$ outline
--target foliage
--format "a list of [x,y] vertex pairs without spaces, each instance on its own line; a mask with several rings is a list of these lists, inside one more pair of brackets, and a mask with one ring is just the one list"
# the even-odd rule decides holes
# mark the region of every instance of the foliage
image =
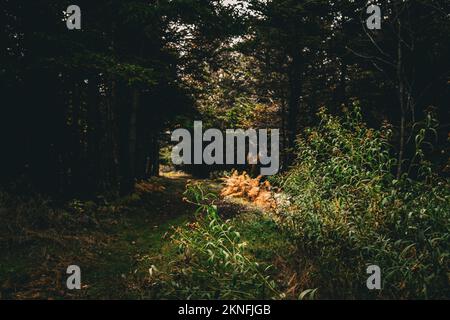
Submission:
[[194,203],[198,206],[197,213],[200,214],[195,222],[191,223],[184,227],[178,227],[171,238],[180,250],[180,260],[176,261],[176,270],[173,274],[168,291],[169,296],[173,295],[178,298],[199,299],[265,299],[279,296],[274,281],[264,274],[269,270],[270,266],[262,266],[251,258],[246,249],[247,243],[241,239],[241,235],[228,223],[222,220],[218,215],[216,206],[211,202],[212,194],[206,194],[200,184],[192,184],[187,187],[186,193],[189,201]]
[[258,70],[262,67],[253,58],[240,53],[236,52],[236,48],[228,48],[221,53],[219,58],[221,62],[220,68],[204,67],[205,79],[203,82],[196,82],[191,79],[186,79],[191,86],[196,87],[196,102],[197,108],[206,126],[223,129],[232,128],[258,128],[279,126],[279,121],[277,115],[279,111],[277,105],[267,99],[265,95],[264,87],[258,78],[263,77]]
[[[52,292],[62,281],[54,276],[77,257],[96,262],[92,270],[111,270],[106,277],[95,275],[94,297],[129,297],[125,281],[134,289],[142,284],[130,283],[127,271],[138,277],[143,275],[134,269],[143,252],[149,257],[143,273],[168,275],[141,297],[238,298],[279,298],[278,290],[300,299],[322,297],[449,298],[449,183],[441,177],[450,173],[448,122],[440,125],[425,110],[432,109],[443,122],[450,118],[450,71],[449,0],[379,1],[383,12],[382,30],[366,30],[366,2],[326,0],[251,0],[228,2],[221,0],[117,0],[77,1],[82,11],[82,30],[67,30],[62,14],[69,2],[54,0],[40,1],[4,0],[0,10],[0,93],[2,99],[0,144],[3,150],[0,173],[0,228],[1,272],[7,271],[7,277],[0,274],[1,296],[24,298],[19,292],[29,285],[31,296],[45,287]],[[173,170],[167,133],[178,127],[192,129],[193,120],[203,120],[205,128],[280,128],[281,171],[292,165],[297,134],[304,133],[297,145],[298,161],[288,173],[278,179],[287,194],[272,194],[268,183],[242,175],[229,178],[224,195],[240,195],[268,209],[284,204],[275,216],[240,225],[221,220],[214,196],[198,185],[191,185],[184,196],[197,207],[197,221],[176,230],[171,243],[164,235],[170,224],[181,225],[192,208],[180,201],[185,181],[176,172],[164,183],[158,177],[161,163]],[[364,126],[359,110],[343,121],[316,110],[326,104],[334,115],[346,112],[354,100],[362,102],[364,121],[377,129],[384,120],[396,124],[378,131]],[[382,266],[383,290],[369,292],[365,286],[367,264]],[[229,166],[214,165],[207,170],[201,166],[191,172],[204,176],[209,171],[234,169]],[[269,271],[257,263],[260,254],[278,269]],[[34,270],[32,282],[21,268],[25,265]],[[116,243],[105,253],[103,240]],[[268,243],[264,250],[251,250],[262,242]],[[174,258],[174,243],[181,253]],[[231,216],[240,212],[231,206]],[[164,243],[168,251],[158,252]],[[398,167],[399,179],[392,176]],[[55,251],[65,259],[55,259]],[[317,126],[303,132],[304,126]]]
[[[320,297],[395,298],[444,298],[449,296],[450,290],[448,275],[449,266],[450,220],[450,184],[432,175],[426,162],[420,160],[418,164],[421,179],[413,181],[405,174],[397,181],[391,173],[396,161],[392,159],[388,142],[390,131],[386,128],[380,131],[367,128],[361,121],[357,107],[345,121],[326,114],[324,110],[319,112],[320,125],[307,130],[297,143],[298,158],[295,166],[279,180],[293,203],[280,214],[281,223],[315,267],[313,281]],[[366,287],[366,267],[373,264],[380,265],[382,272],[382,291],[370,292]],[[416,139],[418,148],[425,132],[420,130]],[[419,159],[422,151],[418,150]]]

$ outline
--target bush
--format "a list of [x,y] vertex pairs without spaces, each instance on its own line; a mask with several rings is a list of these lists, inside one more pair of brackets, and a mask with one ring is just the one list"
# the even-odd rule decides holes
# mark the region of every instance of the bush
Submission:
[[[416,139],[417,149],[415,160],[419,167],[417,180],[411,180],[405,173],[398,181],[392,174],[396,162],[390,154],[389,138],[390,132],[387,127],[379,131],[367,128],[361,121],[357,108],[345,121],[326,114],[322,109],[319,114],[321,121],[318,127],[306,130],[305,135],[298,139],[298,157],[295,166],[278,181],[291,199],[291,205],[283,210],[279,217],[282,225],[290,234],[301,250],[314,266],[312,281],[318,289],[319,297],[362,298],[450,298],[448,272],[449,268],[450,220],[450,183],[431,174],[429,165],[423,158],[422,146],[427,129],[421,129]],[[380,266],[382,274],[382,291],[369,291],[366,286],[366,267],[373,264]]]
[[186,193],[187,201],[194,203],[198,206],[196,221],[185,226],[175,229],[172,239],[179,249],[180,258],[172,263],[176,267],[172,273],[167,296],[189,299],[265,299],[279,296],[273,282],[264,274],[270,266],[263,266],[257,263],[246,251],[246,242],[242,241],[240,234],[226,222],[222,221],[218,215],[216,206],[212,204],[214,196],[210,194],[205,194],[202,188],[199,184],[188,185]]

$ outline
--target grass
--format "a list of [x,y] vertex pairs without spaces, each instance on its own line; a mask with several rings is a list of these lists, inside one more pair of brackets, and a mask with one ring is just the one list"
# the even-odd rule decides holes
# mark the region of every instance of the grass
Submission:
[[[75,231],[47,229],[32,235],[24,235],[20,241],[4,239],[1,243],[1,253],[0,276],[1,298],[5,299],[20,298],[40,298],[49,299],[76,298],[138,298],[142,295],[135,283],[144,277],[142,257],[170,258],[160,253],[165,243],[164,236],[172,226],[181,225],[188,221],[191,214],[191,207],[182,202],[181,197],[187,177],[181,176],[166,176],[155,180],[171,191],[139,196],[134,195],[119,201],[110,206],[120,206],[123,210],[114,213],[108,212],[96,213],[97,224],[79,228]],[[81,269],[83,290],[68,291],[65,286],[66,275],[65,270],[71,264],[79,265]]]
[[[165,191],[141,195],[132,195],[109,204],[106,210],[97,207],[94,213],[86,213],[95,216],[96,223],[86,225],[80,228],[69,229],[48,228],[32,234],[24,234],[18,239],[0,239],[0,287],[1,299],[158,299],[165,298],[162,294],[158,282],[153,280],[151,274],[169,275],[179,254],[178,249],[170,239],[174,229],[194,220],[194,208],[182,200],[184,188],[190,177],[173,173],[151,180],[165,187]],[[249,243],[248,250],[258,262],[270,264],[279,259],[280,254],[286,255],[290,253],[275,224],[257,209],[236,199],[236,203],[219,203],[219,211],[242,236],[243,240]],[[67,277],[65,270],[71,264],[79,265],[82,273],[82,290],[68,290],[65,285]],[[220,190],[219,183],[212,181],[203,181],[208,189],[216,193]],[[166,275],[165,281],[171,281]],[[269,272],[276,273],[276,269]]]
[[171,255],[166,254],[170,251],[164,249],[165,239],[164,235],[169,232],[171,227],[184,224],[188,219],[188,215],[183,215],[164,221],[151,220],[136,216],[129,219],[126,225],[121,225],[111,230],[117,235],[117,239],[108,246],[98,253],[97,258],[88,267],[85,272],[85,281],[88,285],[88,289],[84,291],[83,297],[88,298],[121,298],[134,299],[141,298],[149,293],[143,293],[138,284],[144,282],[148,272],[148,268],[152,265],[160,265],[170,260]]

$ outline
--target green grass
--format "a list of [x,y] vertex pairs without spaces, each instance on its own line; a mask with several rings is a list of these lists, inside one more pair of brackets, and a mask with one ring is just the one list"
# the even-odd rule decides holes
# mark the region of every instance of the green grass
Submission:
[[[57,227],[36,230],[36,235],[22,235],[22,240],[0,240],[0,289],[2,299],[156,299],[166,298],[161,291],[160,283],[151,277],[149,269],[153,269],[153,277],[157,276],[158,280],[171,281],[172,263],[178,259],[180,253],[177,247],[171,240],[174,228],[184,226],[195,219],[194,207],[182,201],[183,194],[188,177],[168,176],[153,180],[165,187],[165,191],[141,195],[135,194],[108,204],[107,210],[93,209],[85,214],[95,217],[96,223],[74,228],[75,221],[61,224],[69,228]],[[242,240],[247,242],[249,253],[260,263],[271,264],[280,254],[287,255],[289,250],[276,225],[256,209],[241,203],[236,207],[227,207],[228,212],[233,217],[228,221],[242,236]],[[64,284],[67,278],[66,269],[71,263],[81,267],[82,290],[68,290]],[[219,183],[205,180],[204,185],[215,194],[220,190]],[[22,216],[28,218],[21,223],[30,223],[25,227],[30,230],[34,222],[27,212],[21,212]],[[62,210],[61,215],[73,218],[73,214]]]
[[[96,219],[96,223],[74,228],[76,220],[62,224],[66,229],[58,225],[48,229],[39,229],[37,234],[23,236],[21,241],[0,241],[0,289],[2,299],[159,299],[172,298],[164,292],[165,284],[172,282],[181,257],[179,248],[173,241],[172,236],[176,228],[185,228],[187,223],[195,221],[195,207],[181,200],[189,177],[168,176],[153,180],[165,187],[165,191],[139,195],[135,194],[110,203],[104,208],[88,209],[93,211],[82,211]],[[241,235],[239,240],[247,243],[246,251],[251,259],[261,265],[273,265],[265,273],[277,282],[283,290],[288,289],[287,282],[296,272],[296,262],[295,247],[291,245],[287,237],[270,217],[242,200],[234,199],[226,202],[220,201],[218,213],[223,213],[225,222]],[[81,269],[82,290],[67,290],[65,283],[67,278],[66,267],[72,264],[79,265]],[[217,194],[220,189],[219,183],[212,181],[203,181],[202,184],[211,192]],[[60,215],[73,217],[77,214],[62,211]],[[30,216],[30,221],[24,219],[22,223],[30,223],[27,229],[34,224]],[[82,203],[77,205],[83,207]]]
[[84,280],[89,286],[85,292],[83,297],[90,298],[120,298],[135,299],[154,294],[150,292],[143,292],[138,284],[143,283],[148,275],[148,269],[152,265],[156,265],[160,267],[171,259],[171,255],[166,254],[171,250],[162,251],[167,241],[164,237],[171,227],[184,224],[190,218],[186,215],[182,215],[163,222],[155,220],[147,219],[145,217],[135,216],[127,220],[125,225],[120,225],[111,231],[117,235],[117,239],[100,252],[97,257],[84,273]]
[[250,252],[258,261],[272,263],[276,256],[286,256],[292,248],[289,245],[289,241],[282,232],[273,220],[257,211],[250,211],[242,214],[234,218],[231,223],[235,228],[248,243]]
[[[111,211],[88,213],[97,218],[98,225],[90,225],[70,231],[55,229],[41,230],[34,235],[23,236],[23,240],[1,240],[0,245],[0,291],[2,299],[30,298],[55,299],[71,298],[122,299],[132,299],[153,294],[143,291],[141,286],[148,274],[148,267],[152,265],[161,265],[170,261],[172,252],[164,248],[170,245],[170,241],[164,237],[172,227],[185,224],[192,216],[192,207],[182,202],[182,194],[186,181],[186,177],[155,178],[158,183],[163,184],[167,191],[141,196],[133,195],[110,204],[111,208],[120,205],[122,209],[118,212]],[[66,269],[71,263],[81,267],[83,289],[70,291],[65,288]]]

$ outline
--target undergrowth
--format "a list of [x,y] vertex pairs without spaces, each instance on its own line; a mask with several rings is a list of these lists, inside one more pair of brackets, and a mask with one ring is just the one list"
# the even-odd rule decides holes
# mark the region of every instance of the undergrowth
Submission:
[[[318,127],[308,129],[303,136],[298,139],[297,162],[289,172],[278,178],[278,183],[290,197],[290,205],[279,212],[278,222],[290,235],[313,268],[309,285],[318,289],[318,296],[322,298],[390,298],[404,299],[449,298],[450,191],[449,183],[433,174],[429,163],[425,160],[423,149],[427,136],[433,133],[433,120],[429,116],[426,122],[417,125],[416,144],[416,153],[409,166],[418,174],[413,181],[406,171],[398,180],[393,174],[396,165],[389,143],[390,132],[388,127],[379,131],[366,127],[361,120],[357,109],[344,120],[328,115],[323,109],[319,114],[321,121]],[[382,290],[368,290],[366,286],[366,267],[374,264],[381,267]]]
[[186,226],[176,228],[172,236],[172,240],[179,250],[179,258],[172,263],[174,267],[171,273],[171,279],[166,285],[166,292],[165,296],[189,299],[267,299],[280,297],[275,281],[267,274],[271,266],[258,263],[247,251],[248,243],[243,240],[239,232],[230,224],[220,218],[214,203],[215,196],[211,193],[206,193],[200,184],[189,184],[186,190],[186,201],[193,203],[197,206],[196,215],[196,220]]

